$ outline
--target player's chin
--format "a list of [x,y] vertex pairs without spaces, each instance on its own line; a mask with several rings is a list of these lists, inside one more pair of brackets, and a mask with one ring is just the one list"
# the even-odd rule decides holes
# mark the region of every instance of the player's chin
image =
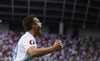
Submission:
[[38,33],[38,36],[42,34],[40,30]]
[[40,30],[39,33],[40,36],[42,34]]

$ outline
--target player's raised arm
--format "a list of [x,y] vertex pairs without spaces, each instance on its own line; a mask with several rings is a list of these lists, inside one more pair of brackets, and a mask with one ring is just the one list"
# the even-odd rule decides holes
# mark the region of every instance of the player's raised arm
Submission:
[[56,40],[58,41],[55,41],[54,45],[49,47],[43,48],[37,48],[33,46],[33,47],[28,48],[28,50],[27,50],[29,54],[33,57],[42,56],[49,53],[55,51],[63,49],[62,48],[62,44],[60,40]]

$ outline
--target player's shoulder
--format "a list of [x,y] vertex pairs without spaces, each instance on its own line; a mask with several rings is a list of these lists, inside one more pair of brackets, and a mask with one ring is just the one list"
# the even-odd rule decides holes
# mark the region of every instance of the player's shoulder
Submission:
[[23,34],[22,39],[35,39],[34,36],[28,35],[24,35]]
[[34,40],[35,42],[35,40],[34,36],[30,35],[26,33],[23,35],[22,36],[20,40],[23,41],[24,40],[25,41]]
[[19,40],[21,45],[26,45],[31,44],[35,44],[36,42],[35,38],[31,36],[27,35],[23,35],[20,40]]

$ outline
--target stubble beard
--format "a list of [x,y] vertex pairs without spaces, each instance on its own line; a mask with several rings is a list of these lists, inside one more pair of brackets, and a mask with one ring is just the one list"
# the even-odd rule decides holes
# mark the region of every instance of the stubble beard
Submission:
[[36,33],[36,37],[37,36],[41,35],[41,28],[38,28],[35,33]]

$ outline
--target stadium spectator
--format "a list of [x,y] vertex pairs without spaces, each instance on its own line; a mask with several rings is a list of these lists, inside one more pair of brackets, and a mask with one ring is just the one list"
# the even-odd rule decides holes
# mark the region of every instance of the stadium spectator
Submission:
[[[89,37],[79,36],[74,38],[73,39],[71,35],[65,35],[61,36],[56,34],[43,34],[36,39],[38,40],[37,43],[38,46],[36,47],[42,48],[53,45],[53,44],[57,38],[61,39],[61,37],[63,38],[62,43],[63,41],[63,47],[62,51],[57,52],[53,52],[47,55],[42,57],[38,57],[34,58],[35,60],[36,61],[45,61],[43,60],[52,61],[68,61],[72,59],[72,61],[90,61],[88,60],[96,61],[100,61],[100,40],[96,39],[92,38],[94,37],[91,37],[87,36]],[[5,57],[6,59],[5,55],[6,57],[5,51],[8,50],[10,55],[8,55],[12,58],[13,57],[13,53],[16,45],[18,41],[22,34],[23,36],[24,32],[22,32],[6,31],[6,32],[4,31],[2,32],[0,32],[0,38],[2,35],[2,39],[1,37],[0,41],[2,41],[0,44],[0,61],[4,61]],[[10,38],[6,38],[6,37],[7,33],[9,37]],[[15,35],[16,33],[20,36]],[[10,33],[9,35],[8,32]],[[79,46],[81,47],[78,47]]]

